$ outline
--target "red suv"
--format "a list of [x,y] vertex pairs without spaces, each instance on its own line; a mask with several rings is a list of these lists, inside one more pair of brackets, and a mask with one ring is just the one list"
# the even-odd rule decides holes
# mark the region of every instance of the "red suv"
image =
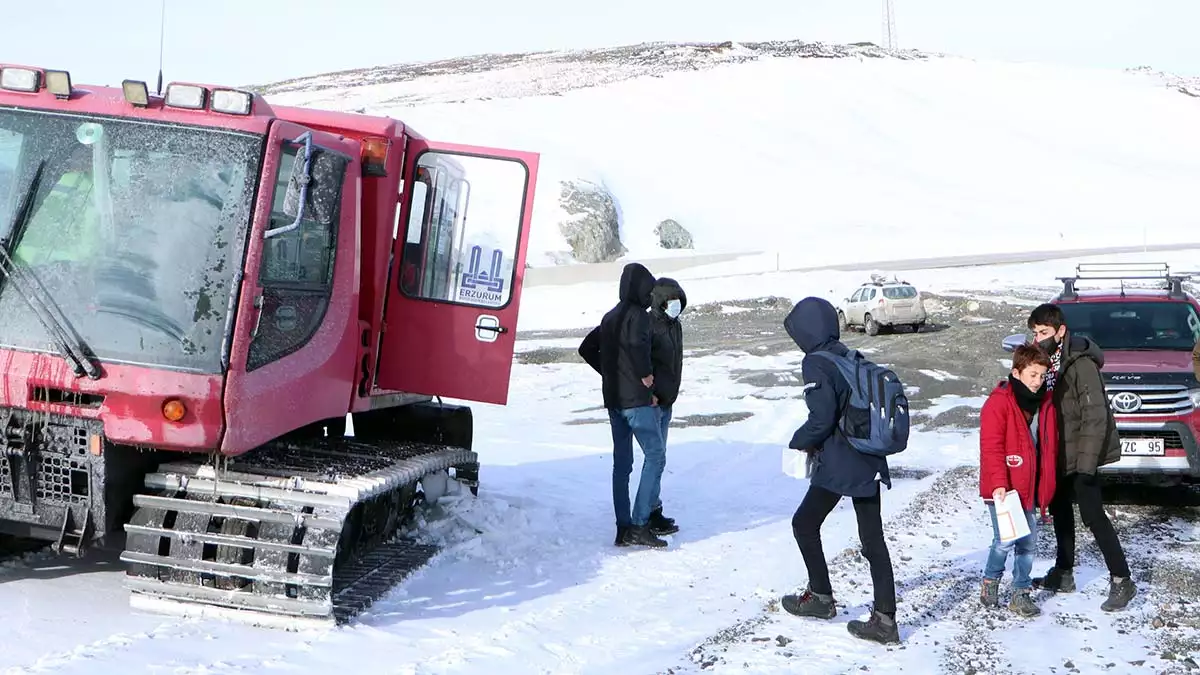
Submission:
[[[1079,264],[1074,277],[1059,277],[1064,289],[1052,302],[1061,308],[1070,334],[1088,336],[1104,351],[1103,377],[1109,402],[1115,416],[1123,455],[1119,462],[1100,468],[1106,478],[1144,482],[1200,482],[1200,450],[1196,441],[1200,433],[1200,384],[1194,376],[1191,353],[1200,335],[1200,302],[1182,289],[1186,276],[1172,275],[1167,264],[1109,263],[1101,264]],[[1006,352],[1027,341],[1024,335],[1013,335],[1002,341]],[[1079,290],[1080,282],[1104,281],[1100,290]]]

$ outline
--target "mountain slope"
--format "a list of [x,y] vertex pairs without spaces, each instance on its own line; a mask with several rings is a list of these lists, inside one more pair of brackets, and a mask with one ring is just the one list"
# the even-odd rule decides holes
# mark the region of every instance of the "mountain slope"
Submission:
[[1005,251],[1188,241],[1196,239],[1192,196],[1200,178],[1200,105],[1180,83],[1161,75],[986,62],[908,52],[892,56],[872,45],[830,46],[793,42],[713,45],[643,45],[615,49],[482,57],[325,75],[263,87],[271,101],[395,116],[432,138],[540,151],[543,156],[530,260],[535,266],[574,259],[558,224],[572,220],[563,205],[564,185],[583,180],[614,196],[622,243],[631,253],[645,255],[661,249],[654,227],[667,218],[684,225],[699,251],[778,250],[800,262],[818,263]]

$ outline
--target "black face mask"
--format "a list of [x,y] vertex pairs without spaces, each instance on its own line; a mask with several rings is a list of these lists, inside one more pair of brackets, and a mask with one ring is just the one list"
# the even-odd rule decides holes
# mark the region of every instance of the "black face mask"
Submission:
[[1055,353],[1059,346],[1058,340],[1053,336],[1041,340],[1035,344],[1044,352],[1051,355]]

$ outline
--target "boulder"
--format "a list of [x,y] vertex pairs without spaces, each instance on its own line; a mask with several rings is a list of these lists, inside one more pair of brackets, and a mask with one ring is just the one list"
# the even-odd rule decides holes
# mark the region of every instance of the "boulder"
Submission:
[[587,263],[611,262],[628,252],[620,239],[620,226],[616,200],[604,186],[584,180],[577,180],[561,182],[560,206],[569,217],[559,223],[559,229],[570,247],[577,262]]
[[671,219],[667,219],[659,223],[655,229],[655,235],[659,237],[661,248],[668,249],[690,249],[694,248],[694,244],[692,236],[688,231],[676,221]]

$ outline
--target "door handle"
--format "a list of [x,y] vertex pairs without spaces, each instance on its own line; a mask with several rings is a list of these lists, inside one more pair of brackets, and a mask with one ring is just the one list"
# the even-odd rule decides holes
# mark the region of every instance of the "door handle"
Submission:
[[490,325],[478,324],[475,326],[476,330],[484,330],[498,333],[502,334],[508,332],[508,329],[505,327],[497,325],[496,326]]
[[254,298],[253,306],[257,310],[255,322],[251,332],[251,340],[257,338],[259,331],[262,316],[264,309],[264,295],[259,295]]

